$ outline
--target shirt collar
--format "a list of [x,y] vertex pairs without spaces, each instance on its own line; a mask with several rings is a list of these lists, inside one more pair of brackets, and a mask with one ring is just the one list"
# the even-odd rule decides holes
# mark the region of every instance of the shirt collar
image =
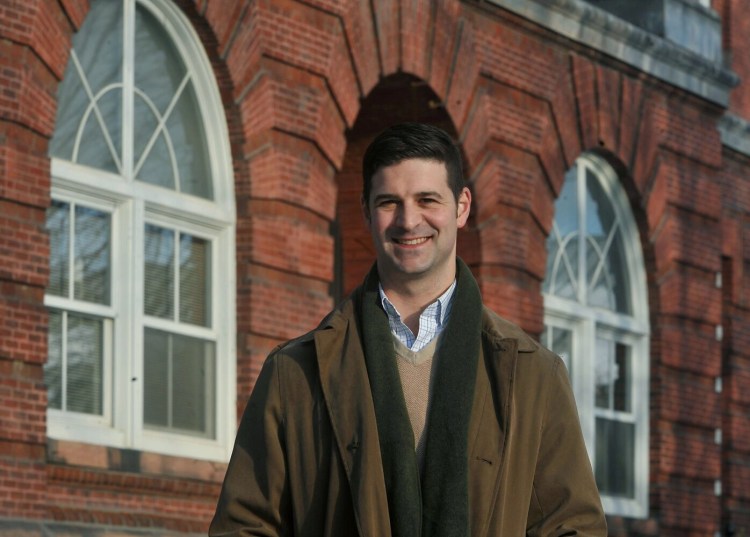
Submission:
[[[452,304],[452,300],[456,286],[455,278],[450,287],[431,304],[427,306],[422,314],[433,315],[438,322],[441,327],[447,320],[449,316]],[[401,315],[386,295],[380,283],[378,283],[378,288],[382,306],[390,318],[401,320]]]

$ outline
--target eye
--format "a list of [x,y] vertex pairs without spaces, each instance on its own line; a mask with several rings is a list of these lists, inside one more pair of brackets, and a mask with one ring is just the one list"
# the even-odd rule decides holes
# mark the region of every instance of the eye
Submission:
[[392,199],[382,199],[377,202],[376,205],[377,208],[391,208],[396,206],[396,200]]
[[428,205],[438,203],[438,200],[434,198],[430,197],[420,198],[420,203],[424,205]]

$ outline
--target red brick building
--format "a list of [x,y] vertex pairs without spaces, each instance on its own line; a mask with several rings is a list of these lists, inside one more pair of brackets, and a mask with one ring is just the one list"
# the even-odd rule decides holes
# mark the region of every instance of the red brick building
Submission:
[[445,127],[461,142],[474,199],[472,218],[458,249],[479,280],[485,301],[559,352],[568,364],[589,449],[613,535],[746,535],[750,530],[750,70],[747,2],[740,0],[478,0],[404,1],[394,0],[3,0],[0,8],[0,536],[204,533],[211,517],[241,410],[267,352],[277,343],[309,329],[358,281],[373,259],[359,213],[360,155],[373,133],[398,120],[422,120]]

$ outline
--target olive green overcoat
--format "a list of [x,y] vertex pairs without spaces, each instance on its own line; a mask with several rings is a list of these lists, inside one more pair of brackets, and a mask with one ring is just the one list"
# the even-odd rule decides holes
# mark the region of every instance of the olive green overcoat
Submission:
[[[274,350],[265,362],[243,416],[210,532],[211,536],[390,537],[388,510],[374,409],[352,300],[347,300],[313,331]],[[520,329],[484,307],[481,351],[468,438],[469,503],[471,536],[606,536],[606,523],[584,443],[567,374],[561,359],[532,340]]]

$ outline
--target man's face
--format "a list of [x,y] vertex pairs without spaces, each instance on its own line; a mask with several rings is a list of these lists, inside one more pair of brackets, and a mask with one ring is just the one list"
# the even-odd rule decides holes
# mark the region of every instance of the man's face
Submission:
[[448,287],[455,276],[455,262],[457,229],[465,225],[469,215],[471,198],[469,189],[463,188],[457,203],[448,183],[447,170],[444,163],[423,159],[410,159],[379,169],[373,176],[369,200],[363,200],[365,217],[373,239],[381,281],[385,288],[414,280],[433,280],[435,287]]

